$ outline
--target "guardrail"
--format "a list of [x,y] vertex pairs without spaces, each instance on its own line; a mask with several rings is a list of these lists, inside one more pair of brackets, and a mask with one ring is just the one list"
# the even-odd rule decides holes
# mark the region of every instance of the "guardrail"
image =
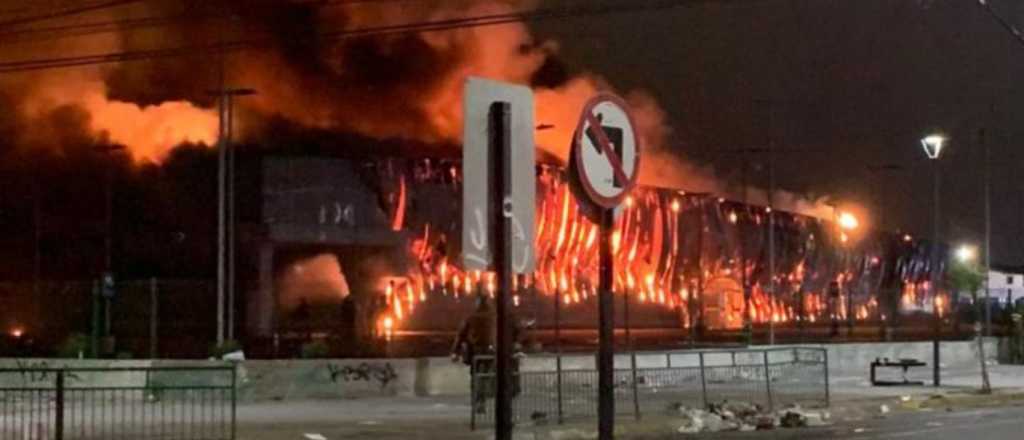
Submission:
[[[787,348],[661,352],[618,355],[615,373],[616,413],[621,416],[633,416],[639,418],[641,414],[663,412],[675,404],[704,409],[710,404],[728,401],[756,404],[766,408],[795,404],[814,406],[829,406],[828,355],[824,348],[791,347]],[[594,417],[597,409],[597,373],[595,355],[575,356],[542,355],[519,362],[519,371],[514,372],[513,419],[518,423],[529,421],[554,423]],[[471,428],[493,423],[493,394],[496,377],[492,367],[493,357],[478,356],[471,380]],[[620,364],[630,367],[619,368]]]
[[236,369],[227,367],[64,368],[28,368],[0,369],[0,439],[53,439],[57,440],[130,438],[134,439],[167,438],[186,438],[192,440],[233,440],[235,436],[236,402]]

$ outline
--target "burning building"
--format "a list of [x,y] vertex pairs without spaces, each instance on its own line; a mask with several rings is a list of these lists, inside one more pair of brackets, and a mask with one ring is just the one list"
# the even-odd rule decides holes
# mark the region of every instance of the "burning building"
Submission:
[[[932,270],[942,271],[945,251],[909,236],[873,231],[851,238],[834,222],[679,189],[646,186],[627,199],[624,212],[615,225],[612,247],[616,264],[615,295],[628,306],[616,311],[635,328],[672,329],[682,334],[738,331],[747,323],[756,326],[824,326],[832,322],[877,324],[933,305],[927,289]],[[258,253],[257,282],[247,296],[247,327],[253,336],[268,336],[283,329],[279,326],[297,311],[295,295],[340,305],[345,294],[359,312],[319,330],[348,326],[360,329],[364,338],[452,332],[472,306],[474,295],[495,295],[493,274],[461,269],[461,169],[457,159],[395,157],[359,159],[266,156],[262,159],[262,214],[247,240]],[[555,328],[593,329],[596,321],[598,228],[580,212],[561,167],[541,164],[537,169],[536,273],[515,278],[512,300],[518,316],[532,320],[540,330]],[[336,272],[333,277],[346,282],[345,291],[331,297],[282,287],[282,281],[324,255],[336,262],[323,269]]]
[[[458,156],[463,79],[471,75],[531,85],[537,97],[538,145],[545,159],[538,168],[537,233],[538,272],[516,280],[514,299],[520,314],[536,317],[539,328],[554,327],[557,303],[560,326],[586,328],[595,323],[596,228],[579,213],[557,164],[564,162],[581,105],[597,92],[615,88],[597,73],[573,69],[559,60],[557,42],[537,40],[519,15],[548,6],[537,0],[449,0],[442,2],[344,2],[292,0],[209,1],[137,2],[98,10],[83,22],[16,26],[0,35],[5,63],[0,104],[7,112],[0,122],[8,156],[17,159],[43,152],[67,163],[68,174],[81,174],[82,156],[97,170],[121,163],[92,153],[96,146],[123,145],[133,173],[181,176],[212,189],[214,167],[191,173],[159,169],[169,156],[212,145],[217,141],[217,111],[209,90],[227,86],[253,88],[257,94],[237,101],[238,141],[267,148],[237,176],[242,296],[239,306],[249,336],[266,337],[290,328],[306,332],[343,326],[359,338],[451,329],[470,306],[467,295],[494,294],[490,274],[462,271],[459,264],[461,174]],[[884,320],[931,304],[925,293],[930,273],[941,270],[943,252],[925,242],[877,232],[844,243],[837,227],[787,203],[770,217],[763,205],[738,203],[711,172],[683,160],[657,101],[641,90],[620,90],[635,116],[646,165],[640,174],[643,185],[615,227],[616,294],[629,304],[633,325],[682,329],[733,330],[746,323],[816,323],[836,319]],[[154,256],[169,246],[151,230],[173,230],[174,253],[202,258],[177,265],[211,267],[215,204],[210,194],[170,181],[178,200],[194,203],[194,218],[178,219],[180,206],[166,207],[168,220],[115,243],[151,239]],[[332,154],[313,157],[282,156],[283,146],[305,144],[310,130],[322,138],[360,136],[373,142],[341,142]],[[7,10],[34,12],[22,2],[0,0]],[[72,198],[86,206],[74,211],[92,212],[99,203],[76,195]],[[161,271],[143,265],[121,264],[149,276]],[[498,17],[505,21],[484,26],[472,17]],[[54,240],[61,249],[86,240]],[[769,258],[768,235],[775,236],[774,258]],[[95,249],[72,253],[87,261]],[[439,27],[455,20],[464,26]],[[11,212],[24,202],[11,200]],[[399,146],[382,153],[383,144]]]

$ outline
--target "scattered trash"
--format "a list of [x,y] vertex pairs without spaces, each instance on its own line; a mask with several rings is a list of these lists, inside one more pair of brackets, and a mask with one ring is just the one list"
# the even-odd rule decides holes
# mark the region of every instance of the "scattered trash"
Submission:
[[867,430],[864,428],[856,428],[852,431],[855,433],[863,433]]
[[669,411],[682,417],[682,423],[678,426],[677,431],[684,434],[692,434],[703,432],[771,430],[781,427],[788,428],[818,427],[827,425],[831,415],[826,411],[814,411],[806,410],[797,404],[775,412],[769,411],[759,405],[742,402],[727,402],[710,404],[708,411],[689,408],[677,403],[669,405]]
[[879,413],[882,415],[888,414],[891,410],[889,406],[884,404],[879,407]]
[[908,402],[912,400],[911,396],[901,396],[900,400],[902,401],[900,402]]
[[324,436],[318,433],[306,433],[305,432],[304,437],[309,440],[326,440],[328,439]]
[[359,425],[369,426],[373,426],[381,424],[380,423],[380,422],[372,420],[364,420],[366,421],[361,421],[360,420]]
[[931,427],[939,427],[944,426],[944,424],[940,422],[930,422],[926,423],[926,426]]

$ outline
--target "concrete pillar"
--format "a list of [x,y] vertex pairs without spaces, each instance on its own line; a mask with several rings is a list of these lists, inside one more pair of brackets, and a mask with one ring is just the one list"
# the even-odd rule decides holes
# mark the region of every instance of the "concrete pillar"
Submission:
[[257,259],[258,279],[256,289],[248,300],[247,324],[249,336],[254,337],[271,337],[275,329],[276,301],[274,289],[274,260],[275,248],[272,243],[262,243],[258,246]]

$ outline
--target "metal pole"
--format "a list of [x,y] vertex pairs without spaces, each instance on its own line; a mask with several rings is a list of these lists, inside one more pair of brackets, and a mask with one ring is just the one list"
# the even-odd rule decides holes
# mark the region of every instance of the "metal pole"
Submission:
[[105,229],[104,252],[104,271],[108,273],[112,270],[112,260],[111,256],[112,252],[112,221],[113,187],[113,163],[109,159],[106,168],[105,197]]
[[555,336],[556,358],[556,374],[558,423],[562,424],[564,420],[563,404],[562,369],[562,349],[560,333],[560,321],[562,294],[560,287],[556,286],[554,298],[555,312]]
[[984,256],[985,284],[985,311],[984,315],[985,325],[985,336],[992,336],[991,321],[991,301],[990,286],[991,242],[991,175],[990,148],[984,137],[985,133],[982,129],[980,132],[980,140],[984,147],[984,155],[985,161],[984,168],[985,234],[985,252]]
[[158,344],[158,319],[159,319],[157,295],[158,290],[157,279],[153,277],[150,282],[150,333],[149,337],[150,341],[150,359],[157,359]]
[[[636,352],[633,346],[633,325],[630,321],[630,294],[629,290],[625,290],[623,297],[623,325],[626,332],[626,346],[630,353],[630,378],[633,382],[631,391],[633,392],[633,416],[640,421],[640,403],[637,398],[639,393],[637,389],[637,359]],[[610,227],[614,227],[613,221]],[[614,333],[611,337],[614,338]]]
[[100,303],[99,280],[93,280],[92,291],[91,323],[90,352],[90,357],[94,359],[98,358],[99,350],[100,320]]
[[223,86],[223,69],[222,67],[221,80],[221,96],[219,102],[219,120],[218,171],[218,227],[217,250],[217,320],[216,341],[218,346],[223,344],[225,335],[224,320],[225,294],[225,254],[226,222],[225,208],[226,196],[225,192],[226,172],[226,135],[226,99]]
[[[743,323],[744,343],[748,345],[752,344],[753,340],[753,330],[751,302],[752,293],[749,284],[747,273],[746,236],[744,225],[744,216],[737,215],[737,227],[739,232],[740,258],[740,270],[744,301],[743,316]],[[748,209],[748,159],[745,155],[742,170],[742,180],[743,206],[742,210]]]
[[774,317],[775,313],[776,287],[775,233],[775,211],[774,207],[775,173],[774,136],[771,135],[771,131],[774,124],[774,113],[769,100],[769,128],[768,157],[769,163],[768,225],[769,257],[769,298],[770,302],[769,307],[769,345],[775,345],[775,324]]
[[698,353],[699,356],[700,372],[702,395],[703,399],[704,409],[708,409],[708,400],[707,385],[705,367],[705,360],[703,351]]
[[698,273],[696,294],[697,298],[697,308],[695,325],[691,335],[695,333],[697,337],[703,338],[705,326],[704,288],[705,282],[703,264],[705,217],[705,198],[699,199],[699,230],[697,236],[697,269]]
[[941,320],[938,307],[939,284],[938,269],[941,262],[939,255],[940,215],[940,175],[938,159],[933,159],[933,175],[934,179],[933,190],[934,215],[933,232],[933,253],[932,258],[933,264],[931,272],[931,289],[933,304],[934,326],[933,349],[933,371],[934,387],[941,387],[940,352]]
[[768,405],[769,410],[773,410],[774,406],[774,402],[772,393],[769,352],[766,349],[763,353],[764,366],[766,390],[766,394]]
[[491,198],[492,211],[496,225],[494,263],[496,273],[497,327],[497,389],[495,406],[496,422],[495,440],[511,440],[513,428],[511,373],[511,360],[512,336],[509,324],[510,300],[512,289],[512,262],[510,244],[512,240],[512,222],[506,217],[505,206],[511,204],[511,171],[510,120],[511,116],[510,104],[506,102],[493,103],[490,110],[491,150],[494,159],[492,176],[494,176],[492,193],[499,196]]
[[599,327],[598,386],[599,395],[598,410],[598,440],[613,440],[614,434],[615,400],[614,391],[614,310],[613,285],[614,263],[611,250],[612,232],[614,224],[614,215],[612,209],[604,209],[601,214],[600,266],[599,275]]
[[65,377],[64,370],[63,369],[56,371],[55,395],[55,440],[64,440],[64,423]]
[[226,213],[226,257],[227,261],[226,278],[226,291],[227,295],[226,306],[227,310],[226,337],[230,340],[234,340],[235,308],[235,284],[236,280],[235,265],[236,254],[235,249],[235,229],[236,223],[235,214],[235,152],[232,145],[233,131],[233,94],[227,95],[226,120],[225,124],[227,133],[225,144],[227,160],[226,185],[227,200]]

